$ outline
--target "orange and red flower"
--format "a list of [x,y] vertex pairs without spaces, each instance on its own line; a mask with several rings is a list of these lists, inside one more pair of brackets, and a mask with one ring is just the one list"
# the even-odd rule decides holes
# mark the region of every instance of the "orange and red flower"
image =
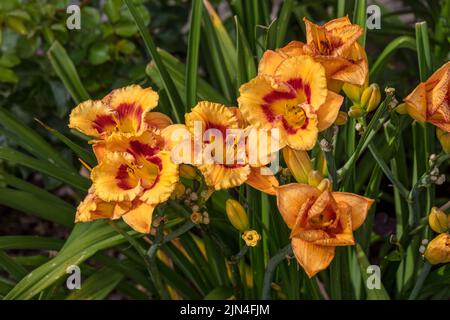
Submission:
[[304,269],[307,275],[311,277],[328,267],[335,256],[335,246],[343,246],[354,245],[353,231],[360,227],[365,221],[368,211],[372,204],[373,200],[354,194],[343,192],[332,192],[327,189],[323,190],[304,184],[289,184],[278,187],[276,191],[278,208],[284,220],[291,231],[290,237],[294,254],[298,262]]
[[356,40],[363,34],[363,30],[360,26],[352,24],[347,16],[337,19],[335,19],[321,26],[315,24],[305,18],[304,20],[306,27],[306,43],[298,41],[293,41],[284,47],[275,51],[269,50],[264,53],[259,65],[259,74],[273,75],[280,64],[286,59],[290,57],[306,55],[313,57],[316,61],[322,64],[325,69],[327,80],[327,85],[329,89],[335,92],[339,92],[343,83],[345,83],[361,86],[365,83],[368,75],[368,63],[366,54],[364,49]]
[[281,146],[287,145],[293,149],[302,150],[309,150],[313,148],[317,140],[318,132],[326,129],[332,125],[336,118],[343,101],[343,97],[327,89],[327,83],[325,71],[322,65],[308,56],[296,56],[285,59],[277,66],[273,76],[267,75],[260,75],[240,87],[239,109],[246,120],[255,127],[267,129],[276,128],[280,130],[280,138]]
[[415,88],[413,92],[404,99],[406,106],[406,111],[411,117],[420,122],[428,122],[447,132],[450,132],[450,110],[449,106],[450,94],[450,62],[448,62],[440,68],[425,82],[421,83]]

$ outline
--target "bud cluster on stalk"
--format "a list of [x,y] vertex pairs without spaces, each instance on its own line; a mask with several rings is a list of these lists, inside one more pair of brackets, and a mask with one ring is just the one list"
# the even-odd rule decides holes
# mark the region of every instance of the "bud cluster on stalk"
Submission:
[[381,100],[381,94],[379,86],[375,83],[368,85],[366,84],[362,86],[358,86],[350,84],[344,84],[343,90],[347,97],[351,100],[353,104],[350,108],[348,112],[348,116],[354,118],[359,118],[363,116],[367,113],[374,111],[379,105]]

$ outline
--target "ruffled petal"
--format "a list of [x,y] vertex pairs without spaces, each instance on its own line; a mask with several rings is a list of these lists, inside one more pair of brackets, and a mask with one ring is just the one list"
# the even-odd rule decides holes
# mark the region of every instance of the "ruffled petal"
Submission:
[[207,185],[213,187],[215,190],[226,189],[242,185],[247,179],[250,173],[250,165],[232,166],[228,166],[221,164],[203,164],[198,166],[199,169],[203,175]]
[[323,246],[317,245],[299,238],[292,238],[292,248],[295,256],[298,262],[303,268],[307,275],[311,278],[319,272],[327,268],[333,259],[335,255],[335,247],[331,246]]
[[218,130],[222,133],[222,137],[225,138],[226,129],[238,128],[238,121],[231,110],[230,110],[225,106],[221,104],[204,101],[200,101],[191,111],[191,112],[185,115],[185,122],[188,129],[194,134],[195,125],[196,123],[200,125],[201,133],[209,129],[214,129]]
[[361,196],[352,193],[342,192],[333,192],[332,194],[337,203],[343,202],[349,205],[351,208],[352,227],[354,231],[359,228],[364,222],[367,216],[369,210],[374,201],[374,200]]
[[106,105],[99,101],[89,100],[80,104],[72,110],[71,115],[70,113],[69,127],[77,130],[89,136],[98,137],[104,134],[110,134],[116,127],[116,122],[113,111]]
[[100,164],[92,170],[91,177],[97,195],[104,201],[132,201],[141,192],[141,184],[140,179],[136,174],[132,168],[134,157],[127,153],[108,153]]
[[133,208],[124,215],[122,217],[125,222],[131,227],[138,232],[143,233],[149,233],[151,230],[152,218],[153,212],[155,207],[144,202],[135,201],[133,204]]
[[281,63],[277,69],[274,77],[279,81],[285,82],[292,86],[297,93],[297,97],[298,103],[306,102],[311,105],[314,111],[318,110],[321,105],[325,102],[327,95],[327,87],[325,70],[322,65],[309,56],[297,56],[288,58]]
[[277,199],[277,205],[280,212],[284,220],[288,227],[292,229],[295,224],[296,219],[298,215],[303,204],[312,198],[314,200],[318,197],[320,193],[318,189],[305,184],[292,183],[275,188]]
[[144,89],[137,85],[131,85],[126,87],[114,90],[107,96],[102,101],[115,111],[119,130],[124,133],[137,133],[142,129],[144,129],[145,119],[146,113],[157,106],[159,97],[157,93],[150,88],[146,88]]

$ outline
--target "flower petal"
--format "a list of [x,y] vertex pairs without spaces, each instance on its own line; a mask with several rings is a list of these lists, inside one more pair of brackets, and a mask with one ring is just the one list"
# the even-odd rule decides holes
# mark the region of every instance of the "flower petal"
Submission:
[[297,56],[288,58],[281,63],[277,69],[274,77],[279,81],[285,82],[292,86],[293,88],[301,98],[297,98],[298,102],[307,102],[311,105],[313,110],[318,110],[321,105],[325,102],[327,95],[327,87],[325,70],[321,64],[317,62],[312,58],[304,55],[305,56]]
[[112,110],[100,101],[89,100],[80,104],[72,110],[71,115],[70,113],[69,127],[77,130],[89,136],[99,137],[103,134],[108,134],[114,131],[116,127],[116,122]]
[[273,174],[261,174],[261,170],[265,170],[265,173],[271,169],[263,167],[255,167],[251,167],[251,170],[245,182],[252,187],[258,190],[271,195],[276,195],[275,187],[279,187],[279,182]]
[[148,112],[145,116],[145,120],[144,118],[145,123],[148,128],[155,128],[161,130],[171,125],[172,125],[172,120],[166,115],[162,113],[158,112]]
[[137,201],[134,205],[132,209],[122,216],[123,220],[131,227],[138,232],[143,233],[149,233],[151,229],[152,220],[152,216],[155,206],[144,203],[146,202],[141,202]]
[[294,254],[298,262],[303,268],[307,275],[311,278],[319,272],[327,268],[333,259],[335,255],[335,247],[329,246],[323,246],[317,245],[299,238],[293,238],[291,241]]
[[305,184],[290,183],[276,188],[277,204],[279,210],[284,220],[288,227],[292,229],[294,225],[301,208],[303,204],[312,198],[314,200],[318,197],[320,193],[318,189]]
[[351,208],[352,226],[353,230],[358,229],[364,222],[367,216],[368,211],[373,203],[374,200],[361,196],[352,193],[342,192],[333,192],[332,194],[337,203],[344,202],[350,206]]
[[149,204],[155,205],[163,202],[168,199],[175,188],[177,183],[179,180],[178,165],[173,163],[169,151],[160,151],[155,155],[147,159],[150,162],[158,167],[159,171],[157,176],[153,183],[149,186],[144,186],[145,190],[143,194],[140,198],[143,202],[144,201]]
[[198,166],[199,169],[203,175],[206,183],[209,186],[214,187],[215,190],[226,189],[242,185],[247,179],[250,172],[250,165],[232,166],[228,166],[221,164],[203,164]]
[[344,99],[343,96],[337,94],[332,91],[328,90],[328,94],[325,103],[321,105],[317,113],[318,127],[318,131],[323,131],[331,126],[335,121],[339,113],[339,111]]
[[221,104],[205,101],[201,101],[190,112],[185,115],[185,122],[188,129],[193,133],[194,131],[195,122],[201,124],[202,133],[209,129],[216,129],[222,132],[223,138],[225,138],[226,128],[238,128],[238,121],[231,110],[230,110],[225,106]]
[[130,154],[114,152],[112,153],[108,153],[100,164],[92,170],[91,177],[97,195],[104,201],[131,201],[141,192],[141,185],[139,177],[132,173],[129,169],[134,159]]
[[157,106],[159,97],[157,93],[150,88],[143,88],[137,85],[131,85],[126,87],[114,90],[102,100],[106,104],[107,104],[115,111],[119,130],[124,133],[138,133],[144,126],[145,114],[149,111]]

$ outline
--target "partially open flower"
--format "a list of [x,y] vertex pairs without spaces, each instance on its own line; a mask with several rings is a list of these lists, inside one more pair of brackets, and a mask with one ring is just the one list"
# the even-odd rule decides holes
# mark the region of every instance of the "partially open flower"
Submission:
[[356,41],[363,33],[363,29],[359,26],[351,23],[348,17],[342,17],[328,22],[322,26],[317,25],[305,18],[306,32],[307,40],[306,44],[299,41],[293,41],[284,47],[274,51],[270,50],[266,51],[261,60],[259,66],[259,74],[265,74],[272,75],[282,61],[289,57],[305,55],[311,56],[325,67],[328,88],[335,92],[339,92],[343,83],[347,83],[362,86],[367,78],[368,72],[368,68],[367,57],[364,48]]
[[424,255],[427,260],[432,264],[450,263],[450,235],[447,233],[442,233],[432,240],[430,242],[428,245]]
[[316,62],[309,56],[296,56],[284,60],[277,66],[274,76],[261,75],[241,86],[238,100],[241,113],[248,122],[255,127],[267,129],[278,128],[280,132],[280,139],[281,147],[285,145],[297,150],[311,150],[316,143],[318,132],[326,129],[332,125],[336,119],[341,105],[343,101],[343,97],[327,89],[327,84],[324,69],[320,63]]
[[277,206],[291,232],[292,249],[297,260],[310,278],[328,266],[334,258],[336,246],[346,246],[355,244],[353,232],[362,225],[372,204],[373,200],[354,194],[342,192],[332,192],[328,189],[323,190],[304,184],[289,184],[277,188]]
[[450,62],[448,62],[440,68],[425,82],[419,84],[412,93],[407,96],[404,100],[406,104],[406,110],[411,117],[420,122],[428,122],[447,132],[450,132],[449,92],[450,86]]

